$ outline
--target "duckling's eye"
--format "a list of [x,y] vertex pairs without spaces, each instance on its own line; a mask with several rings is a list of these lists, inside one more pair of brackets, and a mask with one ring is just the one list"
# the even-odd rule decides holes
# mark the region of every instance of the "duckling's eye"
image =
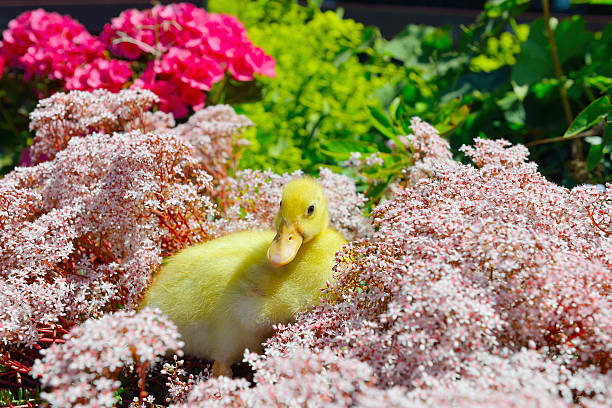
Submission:
[[282,201],[279,203],[279,207],[282,207]]
[[309,215],[309,216],[313,214],[314,213],[315,207],[312,203],[307,209],[307,215]]

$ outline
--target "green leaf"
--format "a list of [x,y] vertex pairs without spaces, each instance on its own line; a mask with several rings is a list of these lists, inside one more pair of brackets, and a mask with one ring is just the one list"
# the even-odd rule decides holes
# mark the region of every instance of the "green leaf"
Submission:
[[612,123],[607,123],[605,128],[604,133],[601,144],[591,145],[587,158],[587,172],[591,172],[599,163],[603,159],[604,148],[608,143],[612,141]]
[[401,102],[401,99],[398,97],[396,97],[391,103],[389,106],[389,113],[392,119],[396,120],[397,118],[397,112]]
[[357,140],[337,139],[333,139],[324,142],[320,149],[321,153],[339,160],[348,160],[351,152],[372,153],[377,151],[376,147],[369,143]]
[[349,59],[352,55],[352,49],[349,48],[338,54],[335,59],[333,63],[333,65],[337,67],[341,65]]
[[566,137],[571,137],[591,127],[606,117],[612,110],[612,106],[608,97],[609,96],[604,96],[594,101],[581,112],[573,121],[563,136]]
[[385,114],[381,112],[377,109],[368,105],[368,108],[371,114],[371,122],[375,128],[381,132],[384,135],[388,137],[393,137],[394,133],[392,126]]
[[383,113],[372,107],[368,106],[371,114],[370,118],[373,126],[378,130],[385,136],[391,139],[395,142],[397,147],[405,153],[410,154],[406,148],[397,136],[391,124],[387,118]]
[[421,66],[429,64],[420,64],[419,58],[423,53],[422,45],[424,38],[431,34],[435,31],[435,27],[416,25],[409,25],[391,40],[385,43],[379,47],[378,51],[389,55],[394,58],[403,62],[408,66]]
[[444,137],[448,136],[462,124],[463,124],[468,117],[470,110],[467,105],[462,105],[453,112],[450,116],[450,121],[443,123],[439,124],[435,126],[438,130],[441,136]]
[[584,19],[579,16],[572,16],[561,21],[557,26],[554,33],[555,42],[558,49],[558,53],[561,64],[573,57],[585,55],[586,49],[593,40],[593,34],[586,31]]
[[603,157],[603,144],[593,145],[590,148],[587,159],[587,172],[591,172],[599,163]]
[[390,83],[387,83],[382,86],[373,92],[374,97],[376,97],[380,103],[382,107],[387,108],[396,96],[397,92],[396,88]]
[[529,86],[525,85],[520,86],[513,82],[512,83],[513,90],[517,97],[518,97],[519,101],[523,102],[528,92],[528,87]]
[[511,79],[519,85],[530,85],[543,79],[552,74],[553,68],[551,60],[550,48],[548,42],[545,31],[545,24],[543,19],[538,19],[532,25],[528,40],[521,45],[521,50],[516,62],[512,70]]

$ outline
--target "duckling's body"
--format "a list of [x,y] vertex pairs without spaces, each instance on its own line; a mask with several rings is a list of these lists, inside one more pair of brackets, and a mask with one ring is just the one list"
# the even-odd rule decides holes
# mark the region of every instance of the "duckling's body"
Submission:
[[[293,192],[288,184],[283,193],[283,203],[276,219],[277,231],[248,231],[231,234],[184,250],[170,258],[156,277],[143,302],[143,306],[158,307],[177,325],[185,343],[185,353],[214,360],[225,368],[220,373],[226,376],[229,365],[242,359],[244,350],[261,351],[261,343],[272,333],[272,325],[291,321],[294,314],[315,304],[322,293],[321,289],[332,279],[334,256],[346,241],[341,235],[328,226],[327,204],[319,185],[307,178],[306,189],[294,180]],[[312,182],[316,191],[321,196],[313,197]]]

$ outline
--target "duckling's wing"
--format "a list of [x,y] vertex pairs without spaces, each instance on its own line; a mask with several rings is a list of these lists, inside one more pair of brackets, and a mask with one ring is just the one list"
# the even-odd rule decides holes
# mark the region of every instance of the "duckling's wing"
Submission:
[[143,301],[143,306],[158,307],[173,321],[180,326],[204,319],[222,302],[222,296],[231,281],[241,274],[251,265],[263,261],[268,247],[274,236],[273,231],[246,231],[232,234],[188,248],[171,257],[157,274]]

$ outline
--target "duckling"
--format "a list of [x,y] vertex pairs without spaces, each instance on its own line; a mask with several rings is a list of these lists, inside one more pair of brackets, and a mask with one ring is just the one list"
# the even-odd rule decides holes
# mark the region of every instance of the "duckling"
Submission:
[[316,304],[327,281],[331,280],[335,254],[346,241],[341,235],[329,226],[327,201],[322,187],[311,177],[303,177],[290,182],[284,187],[279,210],[275,218],[275,230],[251,231],[238,232],[187,248],[170,258],[155,277],[141,305],[160,308],[177,326],[185,343],[184,352],[195,356],[213,360],[213,375],[232,376],[231,364],[241,360],[245,349],[261,353],[263,341],[273,333],[272,325],[290,322],[295,314]]

